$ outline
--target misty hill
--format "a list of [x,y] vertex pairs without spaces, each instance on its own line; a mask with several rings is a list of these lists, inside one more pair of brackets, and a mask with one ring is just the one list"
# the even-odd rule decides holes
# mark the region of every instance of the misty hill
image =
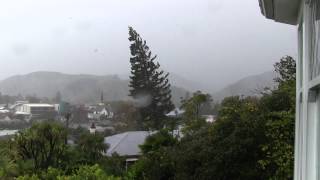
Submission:
[[276,76],[276,73],[272,71],[269,71],[264,73],[256,75],[246,77],[220,90],[213,94],[213,99],[219,101],[221,100],[225,97],[237,95],[251,96],[258,95],[261,90],[266,87],[272,88],[276,86],[276,85],[273,80]]
[[[175,86],[178,87],[182,88],[191,92],[196,92],[194,91],[200,90],[206,92],[212,91],[211,90],[211,88],[208,88],[211,86],[208,86],[199,82],[193,81],[175,73],[170,72],[169,77],[170,83]],[[129,78],[129,74],[122,74],[118,76],[124,80],[128,80]]]
[[184,77],[174,73],[170,73],[170,81],[173,85],[186,89],[191,92],[196,92],[194,91],[200,90],[204,92],[206,92],[211,91],[210,84],[202,84],[202,83],[190,80]]
[[[24,75],[18,75],[10,77],[0,82],[0,93],[11,95],[36,95],[39,97],[47,97],[51,98],[55,96],[58,91],[60,91],[64,100],[74,103],[92,103],[99,102],[102,90],[104,93],[104,99],[108,101],[123,100],[129,99],[128,95],[129,89],[128,84],[128,80],[121,79],[115,75],[100,76],[80,74],[81,75],[73,75],[54,72],[43,72],[36,72]],[[180,97],[184,96],[186,92],[185,89],[172,86],[172,92],[174,104],[180,102]]]

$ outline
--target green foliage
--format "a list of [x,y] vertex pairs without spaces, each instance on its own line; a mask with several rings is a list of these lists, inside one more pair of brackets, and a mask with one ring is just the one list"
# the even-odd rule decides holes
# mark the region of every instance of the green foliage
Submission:
[[[205,169],[204,165],[212,160],[210,154],[212,149],[208,146],[209,140],[209,126],[211,125],[206,125],[206,127],[203,127],[197,131],[191,136],[186,136],[181,139],[180,143],[176,146],[174,150],[170,150],[173,152],[172,158],[174,162],[174,179],[205,179],[206,176],[202,170]],[[212,170],[210,166],[207,170],[208,171]],[[208,176],[213,178],[213,175]]]
[[108,147],[107,144],[104,143],[104,137],[96,133],[96,134],[85,133],[83,134],[82,134],[78,142],[77,143],[80,151],[85,159],[86,162],[91,164],[95,162],[97,162],[103,157],[103,153],[105,153]]
[[215,171],[220,171],[219,175],[217,179],[260,179],[263,175],[257,166],[257,161],[263,156],[260,147],[261,143],[265,141],[264,132],[264,120],[259,118],[260,114],[258,109],[259,101],[257,98],[250,98],[250,97],[243,99],[239,97],[232,97],[224,100],[221,106],[218,119],[214,125],[212,134],[214,147],[212,151],[217,152],[213,166],[217,168]]
[[26,175],[24,176],[20,176],[16,179],[19,180],[41,180],[37,175],[33,175],[29,176],[30,175]]
[[17,167],[17,165],[9,158],[8,154],[9,154],[11,149],[10,144],[11,143],[7,140],[1,140],[0,143],[0,177],[4,179],[6,179],[8,178],[19,174]]
[[284,112],[276,112],[269,115],[269,119],[266,125],[267,129],[266,131],[266,135],[268,139],[266,143],[262,147],[262,149],[265,154],[265,158],[259,161],[262,168],[274,179],[293,179],[294,151],[294,145],[293,147],[294,141],[294,115],[292,112],[288,112],[282,111]]
[[67,136],[67,132],[65,128],[61,125],[56,123],[45,122],[43,123],[37,123],[28,129],[23,130],[14,136],[11,146],[16,150],[14,156],[14,160],[18,161],[20,159],[25,161],[30,160],[32,161],[34,170],[46,169],[50,166],[54,167],[58,167],[60,162],[62,161],[63,154],[66,148],[65,141]]
[[116,132],[134,131],[135,130],[139,129],[138,124],[137,124],[140,118],[141,118],[139,114],[138,108],[134,106],[134,103],[129,101],[118,101],[114,102],[110,102],[112,108],[114,113],[114,121]]
[[261,155],[260,145],[263,140],[263,133],[260,120],[258,118],[258,111],[257,107],[258,103],[258,99],[252,98],[241,99],[240,97],[231,97],[225,99],[222,103],[219,113],[219,117],[214,124],[205,124],[197,131],[190,136],[188,135],[183,138],[177,148],[176,161],[176,179],[211,179],[214,175],[214,179],[259,179],[262,175],[258,168],[256,162],[260,159]]
[[279,75],[280,76],[275,79],[276,82],[280,83],[280,84],[289,82],[297,80],[296,79],[296,64],[295,60],[291,57],[290,56],[286,56],[282,58],[281,57],[280,62],[275,63],[274,68],[275,66],[275,73],[276,71]]
[[210,103],[212,100],[210,95],[208,94],[204,94],[200,91],[196,91],[191,98],[185,99],[182,100],[182,106],[181,106],[185,111],[185,118],[188,120],[192,120],[199,119],[203,111],[207,109],[211,109],[211,107]]
[[114,153],[111,157],[103,158],[99,163],[100,165],[106,173],[111,174],[115,176],[122,176],[124,175],[126,171],[125,162],[126,158],[118,155],[119,154]]
[[140,150],[141,149],[143,154],[149,154],[157,151],[162,148],[166,147],[170,147],[176,144],[177,143],[177,139],[174,138],[170,133],[170,132],[164,129],[162,129],[157,133],[147,137],[144,144],[140,146]]
[[212,111],[211,102],[212,100],[210,95],[208,94],[204,94],[200,91],[198,91],[193,94],[193,96],[187,99],[183,99],[181,108],[185,110],[185,112],[183,116],[183,121],[184,125],[183,132],[185,135],[189,135],[191,136],[202,127],[206,125],[206,123],[205,119],[200,116],[205,112]]
[[279,84],[278,89],[273,90],[270,94],[266,94],[261,100],[261,112],[266,120],[266,129],[265,133],[267,138],[266,142],[262,145],[262,149],[266,156],[258,162],[271,179],[293,179],[294,153],[294,144],[295,110],[295,79],[296,73],[295,69],[296,65],[292,57],[287,56],[281,59],[280,63],[276,63],[275,68],[280,75],[276,80]]
[[[47,122],[36,124],[14,136],[13,140],[0,141],[0,173],[1,179],[36,180],[44,179],[53,180],[74,180],[78,179],[97,180],[104,179],[117,180],[121,178],[126,180],[139,179],[151,180],[189,179],[199,180],[203,179],[232,180],[280,179],[284,180],[293,178],[295,95],[295,61],[290,57],[285,57],[275,65],[276,71],[281,75],[274,81],[278,82],[278,88],[263,94],[261,98],[253,97],[243,97],[235,96],[226,98],[217,106],[218,118],[214,123],[206,123],[201,117],[204,109],[212,109],[210,96],[197,91],[193,96],[183,101],[183,107],[186,111],[182,121],[185,126],[183,137],[178,139],[172,136],[171,132],[166,129],[162,129],[148,137],[144,144],[140,146],[142,155],[136,163],[130,167],[128,172],[125,172],[124,160],[126,159],[115,154],[111,157],[105,157],[101,154],[108,148],[103,144],[104,138],[97,134],[84,133],[80,130],[72,132],[78,145],[71,147],[63,143],[68,134],[61,125]],[[169,121],[168,126],[173,130],[176,124]],[[124,106],[125,112],[132,106]],[[146,44],[140,38],[139,43]]]
[[174,175],[174,163],[172,159],[172,152],[170,151],[177,141],[168,131],[163,129],[159,131],[159,132],[148,137],[143,145],[140,147],[144,155],[130,170],[131,178],[136,179],[145,179],[162,180],[173,179]]
[[100,165],[96,165],[92,166],[83,166],[78,169],[73,175],[69,176],[63,176],[56,178],[59,180],[77,180],[81,179],[88,180],[119,180],[121,179],[113,176],[111,176],[107,175],[99,166]]
[[15,179],[13,178],[29,180],[44,179],[48,180],[65,179],[91,179],[95,180],[100,179],[119,179],[111,175],[121,176],[124,175],[125,169],[125,158],[115,155],[108,157],[103,156],[103,153],[107,150],[107,146],[104,142],[104,137],[98,134],[90,134],[81,130],[77,133],[82,133],[77,139],[77,145],[71,146],[65,144],[65,140],[67,133],[66,129],[62,125],[52,122],[35,123],[31,128],[23,130],[17,134],[12,139],[4,140],[0,140],[0,179]]
[[27,175],[18,177],[17,180],[39,180],[43,179],[48,180],[119,180],[121,179],[113,176],[111,176],[107,175],[99,166],[100,165],[95,165],[91,166],[82,166],[71,175],[62,175],[59,169],[50,168],[45,172],[44,172],[40,175]]
[[141,157],[138,162],[131,167],[130,172],[130,178],[134,179],[149,180],[149,179],[156,180],[165,180],[174,179],[175,172],[174,163],[172,160],[172,156],[170,152],[164,149],[161,150],[148,155]]
[[183,103],[183,107],[186,111],[184,118],[185,125],[184,134],[180,141],[174,141],[170,143],[172,139],[161,131],[147,139],[144,145],[140,146],[144,156],[130,169],[129,176],[134,179],[219,179],[217,180],[242,179],[292,179],[293,173],[294,111],[295,113],[295,75],[293,70],[295,66],[293,59],[289,57],[284,57],[280,62],[275,65],[276,71],[281,75],[276,80],[279,84],[278,89],[272,90],[270,94],[265,93],[261,98],[251,97],[241,97],[237,96],[225,98],[221,104],[217,106],[218,112],[218,117],[215,123],[209,124],[200,120],[201,108],[210,97],[200,92],[195,93],[191,98],[186,99]]
[[130,61],[131,65],[131,69],[130,84],[129,83],[130,90],[130,94],[136,101],[139,108],[142,121],[138,121],[138,126],[143,129],[150,129],[148,128],[158,129],[162,128],[163,124],[162,120],[166,116],[164,115],[175,107],[171,101],[171,86],[168,79],[169,74],[160,69],[160,65],[158,62],[154,62],[157,56],[153,56],[149,48],[146,44],[146,41],[142,39],[138,33],[131,27],[129,27],[129,40],[131,43],[130,47],[131,55]]

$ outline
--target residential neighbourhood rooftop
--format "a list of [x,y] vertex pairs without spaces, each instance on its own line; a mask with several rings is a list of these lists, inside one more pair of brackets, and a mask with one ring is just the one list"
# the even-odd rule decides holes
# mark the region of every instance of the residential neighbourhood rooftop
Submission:
[[171,117],[179,116],[183,114],[184,114],[185,110],[179,108],[175,108],[175,109],[166,114],[166,116]]
[[24,104],[24,105],[32,107],[54,107],[54,105],[48,104],[34,103],[30,103],[28,104]]
[[[320,180],[320,0],[218,0],[134,1],[129,3],[94,0],[85,2],[61,3],[34,0],[34,4],[20,4],[20,9],[8,1],[0,6],[7,17],[3,27],[2,38],[4,64],[0,60],[0,67],[6,67],[0,76],[0,110],[0,179],[42,179],[46,177],[66,179],[152,179],[249,179]],[[156,23],[150,23],[150,17],[154,18]],[[60,72],[37,71],[43,69]],[[149,46],[149,41],[158,47]],[[52,167],[53,173],[48,171]]]
[[145,140],[150,134],[148,131],[133,131],[131,132],[127,132],[115,135],[108,137],[105,138],[105,143],[109,145],[109,147],[106,154],[107,156],[111,156],[114,152],[121,156],[136,156],[141,154],[139,147],[139,145],[143,144]]

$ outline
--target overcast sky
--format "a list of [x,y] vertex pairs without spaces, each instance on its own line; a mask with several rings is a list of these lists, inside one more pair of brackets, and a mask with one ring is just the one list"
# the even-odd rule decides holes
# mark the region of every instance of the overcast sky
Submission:
[[218,87],[228,84],[248,75],[257,74],[273,69],[272,65],[284,55],[291,55],[297,58],[296,37],[296,27],[273,22],[264,18],[261,14],[257,0],[44,0],[9,0],[0,2],[0,80],[15,74],[24,74],[35,71],[55,71],[74,74],[81,73],[102,75],[111,74],[129,74],[129,58],[128,25],[133,26],[147,42],[154,54],[158,54],[158,60],[166,71],[173,72],[189,79],[211,84]]

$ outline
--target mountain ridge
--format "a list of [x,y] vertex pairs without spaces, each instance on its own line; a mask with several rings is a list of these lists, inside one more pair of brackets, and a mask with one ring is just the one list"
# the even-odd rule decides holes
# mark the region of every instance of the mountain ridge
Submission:
[[[63,99],[73,103],[90,103],[99,102],[101,93],[103,91],[105,99],[109,101],[126,100],[131,99],[128,95],[129,89],[129,77],[114,74],[112,75],[71,74],[51,71],[38,71],[22,75],[15,75],[0,81],[0,92],[4,94],[13,95],[36,95],[39,97],[44,97],[53,98],[57,92],[61,92]],[[220,101],[225,97],[235,95],[242,95],[246,96],[251,95],[256,95],[257,89],[267,87],[273,88],[275,84],[273,80],[276,75],[274,71],[269,71],[263,73],[246,77],[239,80],[225,87],[218,91],[211,93],[214,101]],[[182,97],[185,97],[187,92],[195,92],[196,90],[200,90],[204,92],[213,92],[209,89],[206,89],[204,85],[195,81],[191,81],[171,72],[169,79],[172,85],[172,90],[173,102],[178,106]]]
[[[0,90],[3,94],[14,95],[20,94],[25,96],[28,95],[36,95],[39,97],[44,97],[53,98],[57,92],[61,93],[64,100],[74,103],[91,103],[98,102],[102,91],[104,94],[105,100],[109,101],[126,100],[130,99],[128,95],[129,91],[129,80],[123,80],[117,75],[101,75],[79,74],[69,74],[51,71],[38,71],[22,75],[15,75],[0,81]],[[173,85],[172,88],[173,100],[176,105],[180,102],[180,97],[184,96],[187,90]]]
[[261,91],[266,87],[270,88],[274,88],[276,85],[275,81],[274,83],[274,78],[278,75],[273,71],[269,71],[259,74],[253,75],[245,77],[235,82],[228,85],[220,90],[213,93],[212,95],[213,99],[217,101],[221,101],[224,97],[241,95],[246,96],[259,96]]

